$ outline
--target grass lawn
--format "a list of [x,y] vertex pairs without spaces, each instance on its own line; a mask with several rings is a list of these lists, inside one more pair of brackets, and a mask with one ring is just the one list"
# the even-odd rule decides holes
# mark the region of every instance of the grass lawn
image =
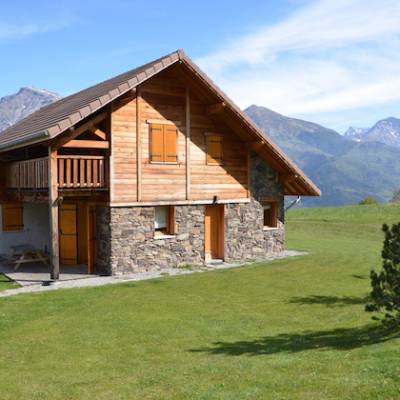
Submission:
[[2,291],[4,290],[18,287],[19,286],[9,279],[4,275],[0,273],[0,291]]
[[400,206],[373,206],[296,210],[289,212],[287,228],[288,247],[308,251],[310,255],[237,269],[166,278],[143,282],[86,289],[75,289],[19,296],[0,299],[0,399],[175,399],[316,399],[320,400],[339,399],[400,399],[400,339],[383,333],[363,310],[365,298],[369,291],[369,269],[380,266],[380,254],[383,236],[379,228],[383,222],[396,222],[400,220]]

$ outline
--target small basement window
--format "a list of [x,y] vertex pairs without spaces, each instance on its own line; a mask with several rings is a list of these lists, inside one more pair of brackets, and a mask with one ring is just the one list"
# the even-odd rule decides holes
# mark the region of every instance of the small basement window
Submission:
[[24,227],[23,220],[23,205],[20,203],[6,203],[2,205],[2,228],[4,232],[18,231],[22,231]]
[[265,228],[277,228],[278,224],[278,202],[276,201],[269,201],[267,202],[263,202],[263,220],[264,218],[263,224]]
[[171,235],[175,235],[175,208],[172,206],[159,206],[155,208],[155,221],[154,219],[155,236]]

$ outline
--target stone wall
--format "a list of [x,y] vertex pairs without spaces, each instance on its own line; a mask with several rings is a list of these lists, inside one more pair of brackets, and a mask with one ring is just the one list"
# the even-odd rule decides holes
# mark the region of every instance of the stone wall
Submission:
[[184,263],[199,264],[204,263],[204,206],[175,206],[176,233],[173,237],[160,238],[154,238],[154,207],[116,207],[107,209],[103,208],[97,210],[97,270],[101,273],[112,274],[112,275],[161,269],[174,267]]
[[[175,206],[176,230],[176,235],[166,238],[154,238],[154,207],[100,207],[96,209],[97,233],[97,256],[96,267],[98,273],[114,275],[135,272],[140,272],[174,267],[183,264],[204,264],[204,205],[188,206]],[[225,260],[229,262],[235,261],[258,260],[274,254],[280,253],[284,247],[284,227],[283,223],[284,213],[283,209],[284,205],[283,189],[277,178],[276,173],[262,160],[253,153],[251,163],[252,167],[251,176],[251,201],[247,203],[234,203],[225,205]],[[278,229],[263,229],[263,207],[259,200],[263,197],[279,197],[279,220]]]

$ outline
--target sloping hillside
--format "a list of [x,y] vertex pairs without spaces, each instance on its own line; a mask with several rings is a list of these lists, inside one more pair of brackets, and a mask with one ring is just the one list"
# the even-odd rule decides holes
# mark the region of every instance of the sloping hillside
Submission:
[[309,176],[322,189],[323,195],[319,198],[307,198],[302,201],[304,205],[335,205],[356,203],[370,194],[381,201],[388,201],[392,196],[395,189],[400,186],[400,149],[377,142],[356,142],[348,139],[336,132],[314,123],[293,118],[289,118],[263,107],[251,106],[245,111],[263,131],[267,133]]

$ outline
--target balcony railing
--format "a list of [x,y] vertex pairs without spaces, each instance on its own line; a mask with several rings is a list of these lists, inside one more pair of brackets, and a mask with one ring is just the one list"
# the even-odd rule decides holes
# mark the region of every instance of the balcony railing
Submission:
[[[106,158],[103,156],[89,156],[59,155],[57,162],[58,169],[57,173],[59,189],[98,189],[107,187],[106,170]],[[37,190],[48,189],[48,157],[29,160],[13,162],[8,164],[6,175],[6,187],[12,189]]]

